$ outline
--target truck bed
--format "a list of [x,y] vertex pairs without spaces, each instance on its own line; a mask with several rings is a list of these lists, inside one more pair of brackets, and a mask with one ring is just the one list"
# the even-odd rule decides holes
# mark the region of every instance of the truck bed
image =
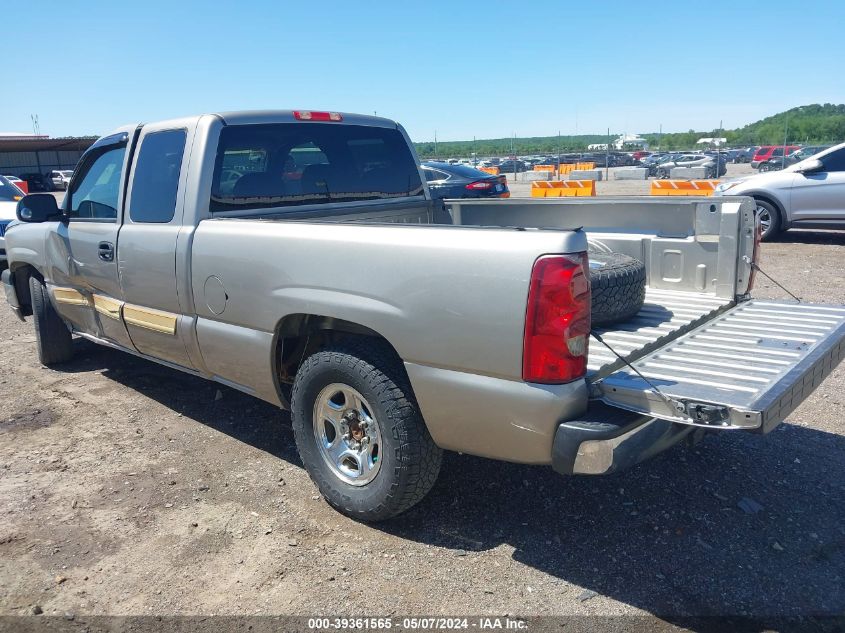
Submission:
[[[643,355],[707,321],[734,304],[729,299],[717,297],[711,294],[647,288],[645,304],[635,317],[627,321],[596,329],[600,336],[618,353],[630,361]],[[592,336],[589,349],[588,370],[592,379],[596,379],[609,373],[620,367],[623,363],[606,347]]]

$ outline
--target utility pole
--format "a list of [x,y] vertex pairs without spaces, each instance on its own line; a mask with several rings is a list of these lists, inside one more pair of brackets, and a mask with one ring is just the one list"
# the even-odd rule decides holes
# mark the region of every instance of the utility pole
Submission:
[[557,152],[557,168],[558,174],[560,173],[561,151],[561,133],[559,129],[558,133]]
[[721,163],[720,140],[720,136],[724,121],[720,120],[719,129],[718,127],[716,138],[717,156],[715,176],[717,178],[719,177],[721,169]]
[[610,145],[611,141],[610,140],[610,128],[608,128],[607,134],[606,153],[605,176],[605,181],[609,180],[609,165]]
[[437,143],[437,132],[435,129],[434,134],[434,152],[435,160],[436,160],[438,156]]

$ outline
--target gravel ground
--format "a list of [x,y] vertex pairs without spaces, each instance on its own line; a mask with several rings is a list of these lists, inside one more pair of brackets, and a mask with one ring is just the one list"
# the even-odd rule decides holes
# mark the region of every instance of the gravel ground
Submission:
[[[438,485],[422,503],[395,521],[373,526],[356,523],[328,508],[301,467],[286,414],[238,392],[111,350],[76,340],[76,359],[58,371],[39,367],[31,322],[21,323],[0,306],[0,382],[4,396],[0,432],[0,615],[30,614],[36,606],[46,614],[391,614],[650,615],[674,621],[689,615],[723,614],[760,616],[842,614],[845,610],[845,366],[839,368],[785,423],[766,437],[736,432],[709,438],[695,447],[678,447],[632,470],[605,478],[564,478],[543,467],[527,467],[447,453]],[[842,304],[845,233],[799,231],[763,247],[763,267],[807,300]],[[760,278],[755,296],[782,297],[783,293]]]

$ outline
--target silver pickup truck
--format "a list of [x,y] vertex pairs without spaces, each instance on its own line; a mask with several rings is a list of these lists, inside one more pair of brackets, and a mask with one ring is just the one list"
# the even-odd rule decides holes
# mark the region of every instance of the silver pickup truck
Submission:
[[[60,210],[52,195],[28,195],[17,204],[18,220],[5,233],[9,267],[2,276],[8,302],[19,317],[33,316],[41,363],[51,365],[71,359],[74,335],[219,382],[291,410],[296,443],[306,469],[330,504],[357,519],[376,520],[392,517],[418,502],[435,483],[444,449],[515,462],[550,465],[562,474],[602,474],[628,467],[676,443],[719,430],[771,431],[818,386],[845,354],[845,307],[751,299],[757,238],[753,200],[745,197],[449,200],[433,203],[406,132],[393,121],[361,115],[304,111],[213,114],[121,128],[97,141],[80,160]],[[635,315],[607,326],[591,321],[591,252],[624,254],[645,264],[645,301]]]

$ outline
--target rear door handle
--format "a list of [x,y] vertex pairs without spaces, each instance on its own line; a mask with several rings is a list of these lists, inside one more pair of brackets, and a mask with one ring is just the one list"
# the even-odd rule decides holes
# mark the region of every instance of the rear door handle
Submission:
[[98,255],[100,260],[110,262],[114,260],[114,245],[109,242],[100,242],[98,246]]

